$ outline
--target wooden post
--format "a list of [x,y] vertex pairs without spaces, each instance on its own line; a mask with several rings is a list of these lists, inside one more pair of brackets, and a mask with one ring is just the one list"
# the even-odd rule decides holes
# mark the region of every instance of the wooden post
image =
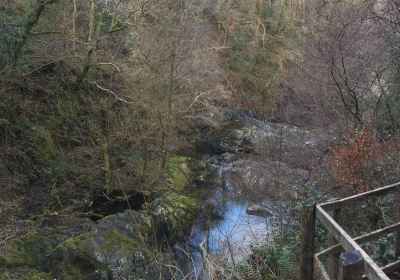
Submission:
[[398,259],[400,259],[400,232],[398,229],[395,234],[395,257]]
[[360,252],[356,251],[350,251],[343,253],[340,255],[339,272],[339,280],[361,280],[362,278],[363,271],[364,265],[364,261]]
[[301,220],[301,248],[300,246],[301,253],[301,257],[300,280],[313,280],[313,276],[314,268],[313,264],[314,258],[314,246],[315,224],[315,202],[311,201],[307,201],[303,203],[302,215]]
[[[338,275],[339,263],[340,251],[339,253],[330,255],[328,259],[328,274],[330,278],[330,279],[334,280],[338,279]],[[340,212],[341,214],[340,208],[333,210],[331,214],[332,217],[339,225],[340,221]],[[328,234],[328,247],[334,246],[338,243],[332,234]]]

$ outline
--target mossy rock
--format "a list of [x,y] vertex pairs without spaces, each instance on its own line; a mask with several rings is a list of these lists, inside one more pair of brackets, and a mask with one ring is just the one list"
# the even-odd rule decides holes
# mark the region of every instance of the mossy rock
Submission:
[[159,268],[152,266],[148,257],[143,253],[153,249],[147,243],[147,234],[151,225],[150,218],[143,213],[130,210],[127,210],[122,213],[108,216],[98,221],[91,231],[69,238],[57,247],[51,256],[50,261],[50,270],[58,279],[65,280],[80,279],[85,280],[100,279],[154,279],[159,273]]
[[199,173],[204,171],[207,167],[207,165],[204,161],[191,159],[190,164],[189,163],[190,169],[194,172]]
[[196,215],[199,204],[197,198],[191,196],[183,195],[171,192],[145,205],[145,209],[153,218],[155,224],[157,240],[165,240],[170,241],[189,230]]
[[259,204],[253,204],[246,208],[246,213],[250,215],[254,215],[256,216],[268,218],[269,217],[272,215],[270,211],[265,207]]
[[166,184],[168,188],[173,190],[179,192],[183,191],[190,181],[192,175],[192,171],[190,169],[188,165],[190,158],[181,156],[177,156],[173,157],[170,157],[167,162],[167,173]]
[[39,266],[43,265],[46,261],[46,257],[49,253],[52,247],[54,247],[58,244],[52,244],[51,245],[52,241],[50,241],[39,233],[35,231],[24,236],[23,239],[13,242],[7,246],[7,248],[0,255],[0,265],[5,266],[21,266],[25,265],[30,266]]
[[[52,254],[50,270],[60,279],[70,280],[77,279],[108,279],[108,276],[117,272],[123,262],[133,263],[132,257],[136,250],[140,247],[140,243],[117,230],[113,229],[108,231],[100,231],[96,230],[79,235],[66,240],[64,243],[57,247],[56,251]],[[126,276],[132,275],[132,271],[129,271]]]
[[214,131],[211,136],[212,140],[211,141],[212,146],[215,152],[222,153],[227,153],[225,152],[233,153],[237,153],[240,145],[242,143],[245,133],[242,129],[235,127],[224,126]]
[[23,268],[17,269],[13,268],[15,269],[0,269],[0,279],[5,280],[53,280],[55,279],[50,273],[37,270],[28,268]]
[[[50,279],[66,280],[73,279],[91,280],[96,279],[144,279],[154,279],[160,271],[150,267],[150,263],[143,253],[153,249],[147,245],[146,236],[152,224],[151,217],[146,216],[143,211],[126,210],[122,213],[108,216],[100,220],[96,223],[85,220],[75,226],[67,227],[63,226],[47,230],[35,231],[28,234],[19,240],[9,244],[6,249],[1,251],[0,256],[0,279],[42,279],[47,280],[49,276],[54,275]],[[25,271],[28,278],[21,278]],[[147,278],[141,274],[152,275]]]
[[89,230],[93,224],[89,221],[83,220],[81,224],[71,227],[58,227],[53,229],[40,231],[34,231],[26,235],[19,240],[10,243],[0,254],[0,267],[16,267],[25,266],[34,267],[40,269],[47,269],[49,256],[55,247],[71,236],[84,232]]
[[201,173],[206,169],[206,164],[202,161],[196,160],[188,157],[180,156],[173,156],[168,159],[167,164],[167,174],[166,183],[168,188],[176,192],[180,192],[184,191],[187,186],[190,182],[193,177],[201,177]]

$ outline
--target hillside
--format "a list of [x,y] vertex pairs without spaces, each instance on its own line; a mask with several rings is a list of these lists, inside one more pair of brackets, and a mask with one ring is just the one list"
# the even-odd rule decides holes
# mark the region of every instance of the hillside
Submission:
[[[399,181],[399,53],[398,46],[400,13],[395,0],[375,2],[370,0],[337,2],[214,0],[191,1],[59,0],[11,0],[0,4],[0,245],[0,279],[291,279],[298,273],[299,227],[301,205],[305,200],[324,201],[357,193]],[[387,208],[378,207],[360,217],[362,230],[387,223]],[[392,258],[384,241],[371,249],[383,263]],[[326,241],[320,232],[320,247]]]

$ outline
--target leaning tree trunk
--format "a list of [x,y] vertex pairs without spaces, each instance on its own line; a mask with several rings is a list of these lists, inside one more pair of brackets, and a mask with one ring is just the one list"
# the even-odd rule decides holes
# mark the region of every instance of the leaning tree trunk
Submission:
[[32,30],[39,20],[41,16],[46,5],[55,2],[55,0],[37,0],[35,5],[29,13],[24,21],[22,25],[21,32],[20,36],[14,45],[14,51],[12,57],[11,56],[12,66],[16,66],[21,56],[24,47],[27,41]]

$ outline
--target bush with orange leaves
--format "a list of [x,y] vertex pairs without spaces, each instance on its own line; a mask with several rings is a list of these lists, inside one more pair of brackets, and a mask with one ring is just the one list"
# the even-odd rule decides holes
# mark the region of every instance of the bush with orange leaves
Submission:
[[384,145],[380,143],[377,137],[367,129],[364,128],[360,130],[356,130],[351,133],[351,139],[346,141],[343,145],[333,150],[328,157],[328,163],[335,173],[336,180],[345,185],[351,187],[353,192],[357,192],[364,191],[370,188],[373,181],[375,181],[376,177],[382,170],[379,166],[382,158]]

